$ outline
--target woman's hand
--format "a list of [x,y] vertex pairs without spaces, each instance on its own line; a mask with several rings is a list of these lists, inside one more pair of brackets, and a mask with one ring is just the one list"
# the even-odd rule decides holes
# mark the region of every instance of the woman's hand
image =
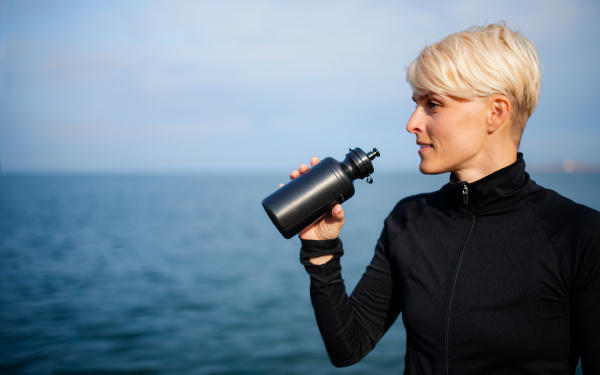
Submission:
[[[335,239],[338,237],[344,222],[344,210],[339,203],[332,208],[332,210],[324,215],[298,234],[300,238],[306,240],[328,240]],[[293,180],[303,174],[308,173],[310,169],[306,164],[302,164],[298,170],[294,170],[290,175],[290,180]],[[316,157],[311,157],[311,166],[314,166],[321,161]],[[284,186],[281,183],[279,187]]]
[[[329,213],[328,212],[298,234],[300,238],[306,240],[329,240],[338,238],[341,229],[345,222],[344,215],[344,211],[340,204],[336,204]],[[310,168],[306,164],[302,164],[298,170],[294,170],[290,175],[290,181],[305,173],[309,172]],[[325,255],[323,256],[310,258],[311,263],[319,265],[325,263],[331,259],[334,255]],[[311,166],[313,166],[320,162],[319,158],[315,157],[311,157]],[[281,183],[279,187],[284,186]]]

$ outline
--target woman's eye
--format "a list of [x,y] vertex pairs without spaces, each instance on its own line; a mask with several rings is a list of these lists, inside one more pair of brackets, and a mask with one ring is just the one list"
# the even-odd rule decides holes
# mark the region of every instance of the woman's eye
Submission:
[[434,109],[440,105],[434,102],[429,102],[429,107],[432,109]]

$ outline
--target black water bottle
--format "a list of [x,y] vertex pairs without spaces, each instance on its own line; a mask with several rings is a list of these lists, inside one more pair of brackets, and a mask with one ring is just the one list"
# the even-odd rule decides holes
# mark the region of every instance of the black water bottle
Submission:
[[373,183],[370,175],[374,170],[371,160],[380,155],[378,150],[374,148],[372,152],[367,154],[359,148],[355,148],[348,153],[343,161],[339,162],[331,157],[326,157],[304,174],[289,182],[264,199],[262,205],[272,221],[282,235],[287,239],[297,234],[333,208],[336,204],[344,202],[353,196],[355,192],[353,180],[367,178],[367,183]]

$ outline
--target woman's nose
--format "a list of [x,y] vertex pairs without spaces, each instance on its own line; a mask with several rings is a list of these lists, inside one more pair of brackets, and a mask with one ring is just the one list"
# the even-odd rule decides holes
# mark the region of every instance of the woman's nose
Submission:
[[421,111],[417,107],[409,119],[406,128],[409,133],[411,133],[415,134],[423,131],[423,125],[422,116],[418,113]]

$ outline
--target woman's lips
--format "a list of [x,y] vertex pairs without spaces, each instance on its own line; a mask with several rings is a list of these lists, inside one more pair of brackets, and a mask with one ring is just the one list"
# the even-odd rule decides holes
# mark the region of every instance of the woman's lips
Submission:
[[419,144],[420,148],[418,152],[421,153],[429,151],[431,149],[433,149],[433,146],[428,144]]

